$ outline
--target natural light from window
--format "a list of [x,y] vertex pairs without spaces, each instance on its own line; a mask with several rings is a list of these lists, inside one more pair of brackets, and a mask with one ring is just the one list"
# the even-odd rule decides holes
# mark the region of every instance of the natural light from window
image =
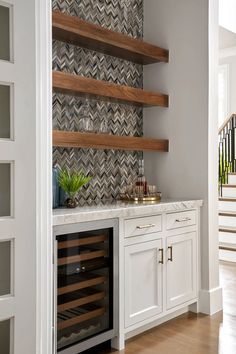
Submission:
[[220,127],[228,116],[229,112],[228,111],[228,66],[226,65],[220,65],[219,67],[218,80],[218,126]]

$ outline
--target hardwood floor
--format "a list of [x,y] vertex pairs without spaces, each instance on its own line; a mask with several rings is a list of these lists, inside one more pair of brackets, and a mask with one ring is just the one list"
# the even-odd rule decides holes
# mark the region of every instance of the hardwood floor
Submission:
[[[220,278],[223,289],[223,296],[224,312],[218,313],[212,317],[203,315],[197,315],[190,313],[182,316],[134,338],[126,342],[126,347],[124,351],[118,352],[128,354],[177,354],[236,354],[236,265],[229,263],[220,263]],[[118,353],[117,351],[111,350],[102,350],[95,349],[89,353],[101,354]]]

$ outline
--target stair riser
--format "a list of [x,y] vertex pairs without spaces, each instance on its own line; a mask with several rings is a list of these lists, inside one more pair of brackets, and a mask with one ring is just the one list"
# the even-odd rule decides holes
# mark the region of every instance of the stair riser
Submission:
[[230,247],[236,248],[236,232],[235,234],[233,233],[219,232],[219,240],[220,244],[222,243],[226,244],[225,243]]
[[231,188],[223,187],[222,190],[222,197],[227,197],[236,198],[236,188]]
[[219,250],[219,259],[223,261],[236,262],[236,252],[221,250]]
[[219,202],[219,210],[224,211],[236,211],[236,202],[220,201]]
[[231,184],[235,184],[236,186],[236,175],[229,175],[228,178],[228,183]]
[[[222,226],[228,226],[232,227],[231,226],[236,228],[236,216],[234,217],[219,216],[219,225]],[[235,206],[236,208],[236,205]]]
[[222,197],[236,198],[236,188],[229,188],[223,187],[222,190]]

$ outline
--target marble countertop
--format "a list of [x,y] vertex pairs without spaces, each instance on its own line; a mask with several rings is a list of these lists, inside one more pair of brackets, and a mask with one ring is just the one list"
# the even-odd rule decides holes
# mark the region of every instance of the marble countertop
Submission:
[[117,218],[126,218],[142,216],[154,214],[160,212],[171,212],[178,211],[200,207],[204,204],[202,200],[197,200],[165,199],[160,202],[156,203],[142,203],[135,204],[131,203],[127,203],[119,201],[108,202],[90,206],[78,207],[74,209],[55,209],[53,212],[53,224],[54,226],[84,222],[106,219]]

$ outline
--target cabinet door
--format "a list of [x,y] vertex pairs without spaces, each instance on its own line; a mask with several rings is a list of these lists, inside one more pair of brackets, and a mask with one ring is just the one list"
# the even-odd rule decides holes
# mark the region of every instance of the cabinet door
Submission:
[[184,303],[196,297],[197,287],[197,254],[196,239],[197,237],[196,232],[192,232],[179,235],[173,236],[167,238],[167,250],[168,254],[167,259],[167,264],[166,281],[167,287],[166,291],[167,299],[167,309],[169,309]]
[[162,246],[162,239],[138,244],[125,247],[125,327],[127,327],[156,315],[162,312],[162,269],[163,265],[160,263],[163,259]]

